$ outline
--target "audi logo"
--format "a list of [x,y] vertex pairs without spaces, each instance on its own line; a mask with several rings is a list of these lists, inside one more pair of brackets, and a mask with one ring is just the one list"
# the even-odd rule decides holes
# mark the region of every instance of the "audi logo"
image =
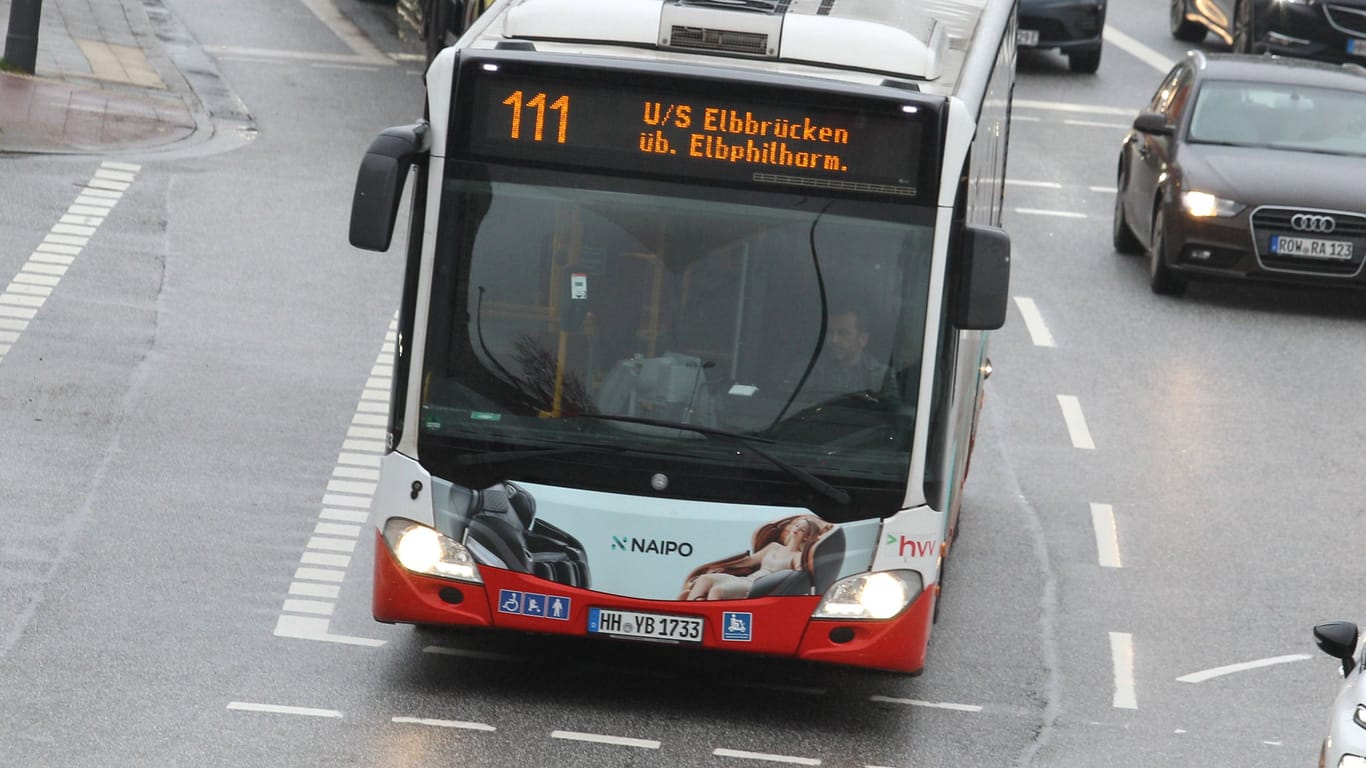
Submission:
[[1291,227],[1296,231],[1328,234],[1335,230],[1336,223],[1333,217],[1325,215],[1296,214],[1291,217]]

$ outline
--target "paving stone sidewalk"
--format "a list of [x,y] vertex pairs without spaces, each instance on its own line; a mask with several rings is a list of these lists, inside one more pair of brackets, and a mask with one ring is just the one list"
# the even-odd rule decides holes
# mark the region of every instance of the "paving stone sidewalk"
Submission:
[[[163,49],[149,15],[165,11],[159,0],[43,0],[34,75],[0,71],[0,153],[88,153],[151,148],[187,139],[198,130],[201,107],[194,92]],[[10,0],[0,0],[0,40],[6,39],[10,17]]]

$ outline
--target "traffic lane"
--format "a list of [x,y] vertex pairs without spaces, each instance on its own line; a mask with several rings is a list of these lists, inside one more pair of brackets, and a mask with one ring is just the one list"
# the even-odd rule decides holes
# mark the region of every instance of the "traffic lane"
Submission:
[[[719,749],[820,761],[827,765],[962,765],[967,753],[995,764],[1009,762],[1028,743],[1037,726],[1018,710],[989,706],[980,711],[912,704],[894,697],[872,701],[888,691],[889,675],[776,661],[694,653],[645,645],[503,635],[487,645],[482,656],[423,653],[428,638],[449,649],[455,641],[441,632],[417,638],[410,644],[396,643],[382,651],[346,649],[359,660],[322,676],[334,687],[340,677],[375,676],[366,687],[325,696],[304,677],[291,677],[298,690],[291,694],[252,685],[269,677],[262,671],[244,681],[237,702],[301,704],[343,712],[347,722],[365,725],[372,731],[344,753],[376,755],[375,763],[407,763],[406,755],[438,755],[455,738],[461,750],[445,757],[490,765],[584,763],[586,755],[611,762],[613,753],[647,750],[649,764],[672,765],[716,764]],[[276,717],[243,716],[241,720],[286,730],[296,727],[283,715]],[[300,672],[314,667],[313,661],[296,661],[297,643],[279,656]],[[605,744],[606,738],[660,743],[658,748]],[[566,738],[563,732],[581,735],[591,740]]]
[[[1360,426],[1349,417],[1311,435],[1304,428],[1321,420],[1321,402],[1296,397],[1307,380],[1341,381],[1340,377],[1314,368],[1361,359],[1352,309],[1342,306],[1324,311],[1325,294],[1306,297],[1299,292],[1219,286],[1195,287],[1186,299],[1163,301],[1147,292],[1141,261],[1109,253],[1108,238],[1084,221],[1050,221],[1047,232],[1074,245],[1065,253],[1049,250],[1041,260],[1020,253],[1016,275],[1032,273],[1039,260],[1047,264],[1042,274],[1069,274],[1059,290],[1038,300],[1059,347],[1053,359],[1073,364],[1100,361],[1074,376],[1079,383],[1105,377],[1084,400],[1100,452],[1120,439],[1122,458],[1109,469],[1085,475],[1110,478],[1126,563],[1151,551],[1154,572],[1127,593],[1153,597],[1129,609],[1136,626],[1208,626],[1209,650],[1223,650],[1225,661],[1193,659],[1188,638],[1177,638],[1165,651],[1137,638],[1141,655],[1157,659],[1172,679],[1183,670],[1240,660],[1227,657],[1228,638],[1235,637],[1247,656],[1261,657],[1303,648],[1308,639],[1306,618],[1316,607],[1267,623],[1265,602],[1277,613],[1306,601],[1304,594],[1324,594],[1327,575],[1302,567],[1323,552],[1314,545],[1286,539],[1329,540],[1340,548],[1351,540],[1331,531],[1354,527],[1354,521],[1322,517],[1323,533],[1285,512],[1307,505],[1342,508],[1350,488],[1319,483],[1314,472],[1290,470],[1278,488],[1267,491],[1266,468],[1285,465],[1285,457],[1309,454],[1308,466],[1340,467],[1348,445],[1360,442]],[[1037,239],[1038,219],[1019,216],[1009,224],[1018,242]],[[1230,551],[1227,563],[1250,563],[1210,574],[1210,552]],[[999,343],[992,350],[998,373],[1017,367]],[[1307,310],[1311,302],[1318,308],[1300,323],[1286,306]],[[1267,731],[1284,730],[1284,719],[1269,712]],[[1201,301],[1214,299],[1241,309],[1211,309]],[[1151,549],[1131,544],[1138,536],[1151,536]],[[1348,563],[1353,552],[1333,552],[1327,555]],[[1126,272],[1116,285],[1105,272]],[[1282,365],[1280,350],[1295,349]],[[1048,399],[1046,384],[1035,399]],[[1344,482],[1356,472],[1335,475]],[[1322,436],[1329,448],[1315,448]]]

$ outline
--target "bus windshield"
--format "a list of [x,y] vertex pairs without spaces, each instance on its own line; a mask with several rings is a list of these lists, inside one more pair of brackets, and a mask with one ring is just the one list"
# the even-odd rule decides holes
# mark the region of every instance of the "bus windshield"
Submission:
[[[441,207],[421,393],[420,443],[449,446],[484,460],[582,451],[579,459],[597,461],[603,477],[574,476],[577,486],[606,488],[621,451],[646,452],[686,468],[734,464],[746,441],[764,458],[753,461],[754,470],[793,477],[792,468],[840,484],[904,489],[909,461],[930,278],[933,209],[796,194],[702,188],[681,184],[459,162],[448,166]],[[731,439],[708,439],[707,430]]]

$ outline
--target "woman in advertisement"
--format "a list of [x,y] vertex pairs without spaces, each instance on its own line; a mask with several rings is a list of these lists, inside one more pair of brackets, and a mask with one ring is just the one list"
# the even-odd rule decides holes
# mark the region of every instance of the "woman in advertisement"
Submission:
[[755,532],[753,549],[748,553],[699,566],[685,580],[679,600],[713,600],[742,599],[750,597],[756,582],[764,576],[785,571],[804,571],[808,569],[808,554],[814,545],[836,527],[814,515],[804,514],[789,517],[765,524]]

